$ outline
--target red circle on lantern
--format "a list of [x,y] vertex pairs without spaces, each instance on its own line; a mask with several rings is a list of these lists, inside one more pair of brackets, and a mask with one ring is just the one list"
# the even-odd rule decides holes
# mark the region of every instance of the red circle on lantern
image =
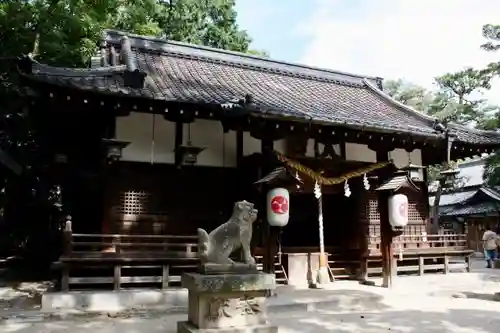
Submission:
[[289,205],[288,200],[286,197],[277,195],[279,196],[274,196],[271,200],[271,209],[273,213],[278,214],[285,214],[287,213],[289,209]]
[[401,203],[399,206],[399,212],[402,217],[407,218],[408,214],[408,208],[407,203]]

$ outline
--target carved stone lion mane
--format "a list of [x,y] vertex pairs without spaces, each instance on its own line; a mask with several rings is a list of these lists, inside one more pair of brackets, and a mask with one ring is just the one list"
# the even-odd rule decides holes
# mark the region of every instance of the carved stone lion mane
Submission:
[[252,236],[252,223],[257,219],[258,210],[254,208],[254,204],[246,201],[239,201],[234,204],[232,215],[228,221],[218,227],[209,234],[204,229],[198,229],[198,235],[199,239],[198,250],[199,257],[202,263],[232,264],[234,263],[229,257],[232,253],[241,247],[243,254],[244,263],[254,265],[255,261],[250,252],[250,243]]

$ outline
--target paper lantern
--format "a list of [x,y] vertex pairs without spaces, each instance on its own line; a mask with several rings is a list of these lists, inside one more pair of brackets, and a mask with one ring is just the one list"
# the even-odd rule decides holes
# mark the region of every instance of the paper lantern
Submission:
[[275,226],[282,227],[288,224],[289,216],[289,199],[290,199],[288,190],[284,188],[274,188],[269,191],[267,195],[267,218],[268,222],[271,226]]
[[406,195],[402,194],[394,194],[389,199],[389,221],[391,226],[400,228],[406,226],[408,222],[408,199]]

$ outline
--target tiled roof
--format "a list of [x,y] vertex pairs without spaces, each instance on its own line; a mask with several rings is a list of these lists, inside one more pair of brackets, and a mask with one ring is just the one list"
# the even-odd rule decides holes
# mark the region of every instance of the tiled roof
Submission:
[[[105,37],[108,49],[112,47],[119,52],[126,34],[130,43],[130,60],[137,69],[147,75],[142,88],[132,88],[125,85],[124,75],[132,68],[123,65],[109,66],[103,61],[103,67],[89,70],[56,68],[39,64],[34,65],[31,78],[48,83],[107,94],[131,96],[168,101],[210,104],[222,104],[251,95],[255,106],[255,113],[262,113],[350,127],[436,137],[444,135],[433,128],[434,119],[392,100],[377,87],[380,79],[286,63],[240,53],[232,52],[122,33],[108,30]],[[456,128],[458,139],[478,143],[500,143],[500,136],[490,136],[479,134],[470,136],[466,130]]]
[[461,125],[451,123],[447,126],[451,133],[455,134],[457,141],[465,142],[475,144],[495,144],[500,142],[500,133],[495,131],[488,131],[469,128]]
[[500,192],[496,189],[484,186],[475,191],[462,192],[461,194],[470,194],[467,196],[463,195],[461,200],[449,200],[442,204],[440,202],[440,215],[453,216],[467,215],[485,213],[497,212],[500,207]]
[[[439,201],[439,205],[442,206],[452,205],[460,203],[466,201],[477,193],[478,189],[468,191],[446,194],[442,194]],[[433,196],[429,198],[429,203],[432,207],[433,206],[435,198],[434,196]]]
[[455,206],[443,209],[440,213],[441,216],[463,216],[481,214],[494,213],[498,213],[498,205],[492,202],[482,202],[470,205],[466,205],[457,207]]

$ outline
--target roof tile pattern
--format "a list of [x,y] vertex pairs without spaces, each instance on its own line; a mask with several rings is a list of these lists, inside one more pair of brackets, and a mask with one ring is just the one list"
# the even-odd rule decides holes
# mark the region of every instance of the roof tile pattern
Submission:
[[[143,88],[136,89],[125,86],[123,76],[127,69],[122,65],[86,70],[64,69],[35,64],[32,78],[49,83],[108,94],[121,95],[176,102],[221,104],[240,99],[249,93],[253,98],[257,112],[273,114],[280,116],[359,128],[404,133],[412,135],[443,136],[432,127],[433,119],[407,107],[399,105],[379,91],[373,84],[373,78],[366,79],[361,76],[285,63],[247,55],[151,38],[129,35],[132,53],[138,68],[147,74]],[[457,127],[458,140],[476,143],[500,142],[500,136],[492,136],[470,133],[465,129]],[[120,49],[119,39],[125,34],[118,32],[108,32],[107,39],[108,45]]]

